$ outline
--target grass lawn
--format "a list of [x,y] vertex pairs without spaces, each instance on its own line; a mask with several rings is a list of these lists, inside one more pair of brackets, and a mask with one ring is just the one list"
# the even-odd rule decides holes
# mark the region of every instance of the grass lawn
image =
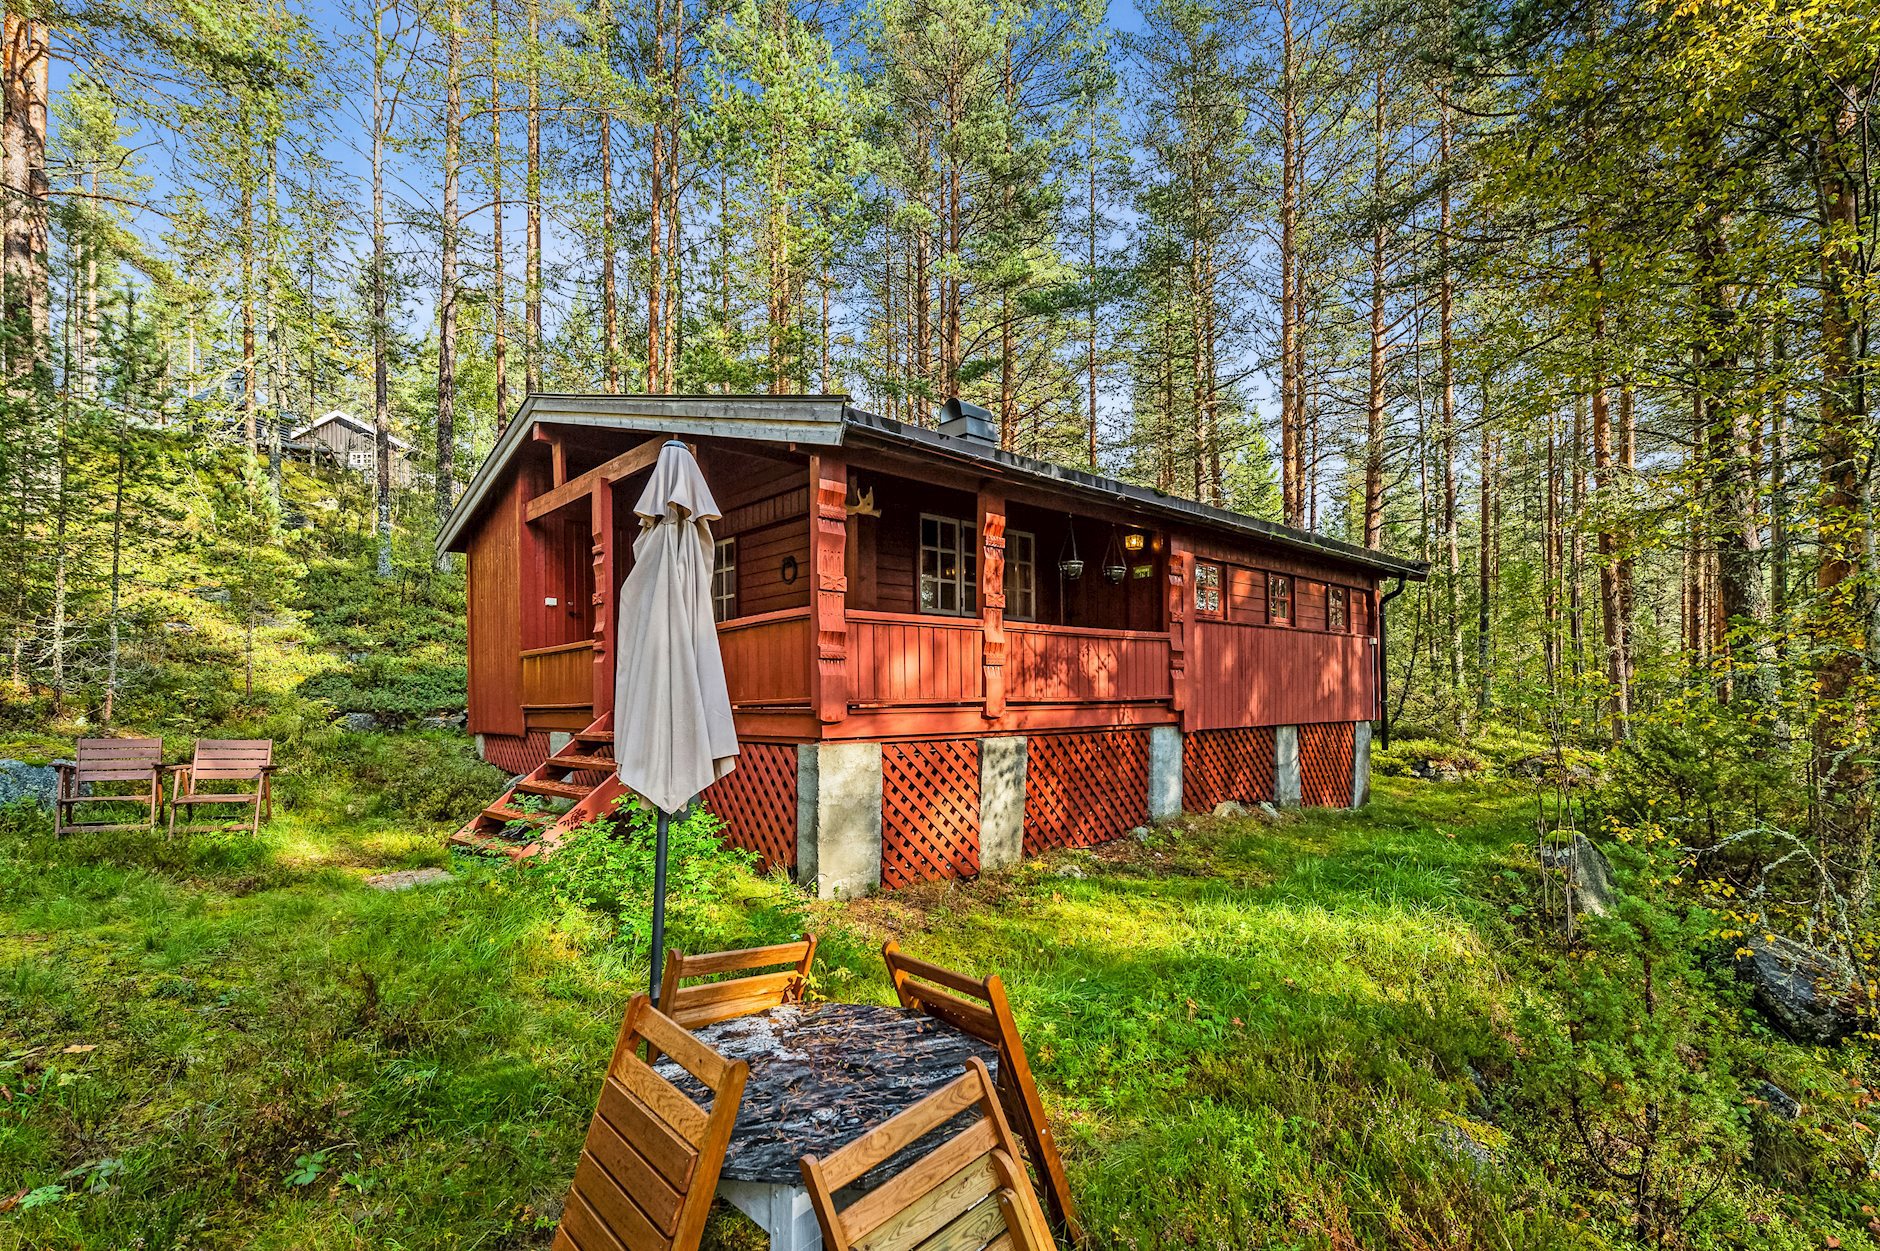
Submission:
[[[623,1006],[645,975],[627,925],[559,899],[505,867],[446,859],[438,827],[347,815],[341,799],[315,789],[260,837],[78,836],[56,843],[39,825],[16,822],[0,840],[0,1200],[25,1192],[0,1219],[0,1247],[546,1247]],[[1531,932],[1531,796],[1509,784],[1387,781],[1363,814],[1312,814],[1277,825],[1194,819],[1151,838],[1049,857],[976,884],[930,885],[845,906],[808,903],[785,884],[733,871],[706,901],[678,901],[672,941],[694,949],[778,940],[811,927],[822,936],[820,995],[887,1003],[877,948],[889,936],[925,959],[1005,976],[1089,1226],[1105,1247],[1530,1247],[1622,1245],[1625,1229],[1540,1139],[1534,1113],[1516,1097],[1521,1004],[1542,993]],[[1688,1225],[1695,1245],[1797,1247],[1864,1245],[1868,1178],[1802,1173],[1761,1147]],[[1822,1133],[1847,1102],[1841,1060],[1776,1043],[1718,987],[1717,1019],[1810,1104],[1799,1132]],[[458,880],[396,894],[365,888],[370,872],[451,863]],[[710,1245],[761,1248],[762,1235],[729,1211],[713,1222]],[[1479,1165],[1456,1145],[1465,1135],[1500,1155]]]

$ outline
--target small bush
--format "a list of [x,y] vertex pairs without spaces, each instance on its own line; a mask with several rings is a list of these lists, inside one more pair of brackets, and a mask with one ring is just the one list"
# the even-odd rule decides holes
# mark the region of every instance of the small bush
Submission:
[[294,739],[284,754],[277,792],[286,803],[296,806],[336,795],[365,805],[352,810],[364,814],[412,818],[421,821],[463,820],[496,797],[508,782],[508,774],[476,757],[471,739],[459,734],[432,732],[391,735],[345,732],[329,726]]
[[352,668],[335,670],[310,676],[297,688],[303,698],[324,701],[340,712],[365,712],[397,725],[428,715],[462,711],[466,704],[467,668],[461,662],[431,662],[386,655],[370,657]]
[[1488,763],[1479,753],[1468,747],[1438,739],[1420,738],[1394,739],[1389,748],[1373,751],[1372,760],[1373,770],[1382,776],[1411,776],[1435,778],[1474,777],[1486,771]]

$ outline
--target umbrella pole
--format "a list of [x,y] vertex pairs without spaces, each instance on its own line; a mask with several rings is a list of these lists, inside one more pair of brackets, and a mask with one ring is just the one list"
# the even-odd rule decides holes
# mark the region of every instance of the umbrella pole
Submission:
[[666,879],[670,814],[662,809],[658,809],[656,825],[655,872],[652,911],[650,997],[656,1006],[660,999],[664,952],[664,932]]

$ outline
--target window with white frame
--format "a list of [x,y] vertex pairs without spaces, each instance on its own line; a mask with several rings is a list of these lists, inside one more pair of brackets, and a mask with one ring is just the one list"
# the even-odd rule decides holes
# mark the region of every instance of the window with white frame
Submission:
[[1021,621],[1036,621],[1037,615],[1035,537],[1031,532],[1009,531],[1007,537],[1005,576],[1006,616]]
[[972,523],[958,519],[925,514],[920,517],[919,600],[921,612],[951,615],[971,615],[977,612],[976,591],[977,566]]
[[714,619],[721,623],[737,616],[737,558],[736,537],[717,539],[714,544],[714,561],[711,587]]

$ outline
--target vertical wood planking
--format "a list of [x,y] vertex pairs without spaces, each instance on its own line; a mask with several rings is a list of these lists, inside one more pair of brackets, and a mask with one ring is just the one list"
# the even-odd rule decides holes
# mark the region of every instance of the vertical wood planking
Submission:
[[995,720],[1004,714],[1006,701],[1006,632],[1004,618],[1006,604],[1004,588],[1006,557],[1006,527],[1005,504],[1002,494],[988,488],[979,491],[977,530],[982,549],[979,565],[980,589],[979,597],[982,628],[983,714],[988,720]]
[[467,564],[468,687],[467,730],[472,733],[521,736],[524,732],[522,650],[520,606],[523,589],[521,550],[522,506],[519,473],[510,480],[508,488],[480,518],[468,545]]
[[596,718],[612,711],[615,691],[615,653],[617,646],[617,587],[615,575],[614,512],[614,486],[602,480],[593,487],[590,508],[590,535],[593,575],[591,595],[594,645],[592,652],[592,710]]
[[819,721],[832,725],[846,719],[849,697],[848,639],[845,564],[847,475],[845,462],[825,455],[814,455],[809,461],[810,497],[812,510],[811,565],[816,652],[814,704]]

